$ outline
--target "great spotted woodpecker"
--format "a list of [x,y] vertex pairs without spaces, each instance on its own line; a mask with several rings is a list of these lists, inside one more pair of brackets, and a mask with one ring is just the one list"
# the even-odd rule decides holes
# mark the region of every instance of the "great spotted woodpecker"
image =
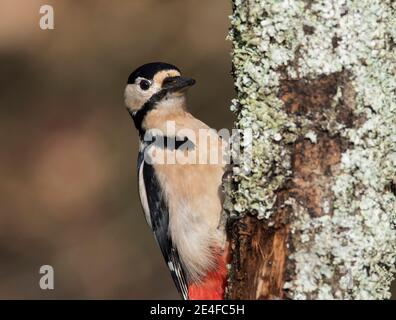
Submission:
[[[225,142],[205,124],[186,111],[186,92],[189,87],[195,84],[195,80],[181,76],[180,69],[170,64],[158,62],[143,65],[130,74],[125,91],[125,102],[139,135],[140,147],[137,166],[139,193],[146,220],[152,230],[178,290],[184,299],[223,299],[226,282],[227,244],[224,229],[220,226],[222,207],[222,196],[220,187],[225,165],[223,154]],[[215,160],[208,158],[213,155]]]

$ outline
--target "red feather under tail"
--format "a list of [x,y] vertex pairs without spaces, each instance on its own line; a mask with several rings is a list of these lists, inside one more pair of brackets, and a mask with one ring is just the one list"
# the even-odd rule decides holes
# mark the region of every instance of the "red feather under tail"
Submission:
[[227,262],[229,261],[227,252],[223,255],[219,256],[216,269],[210,271],[200,283],[194,284],[189,284],[188,290],[189,300],[220,300],[224,299],[224,295],[227,282]]

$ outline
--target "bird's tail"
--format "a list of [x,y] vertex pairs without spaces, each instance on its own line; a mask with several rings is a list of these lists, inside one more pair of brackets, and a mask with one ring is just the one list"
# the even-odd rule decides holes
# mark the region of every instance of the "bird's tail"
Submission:
[[222,255],[219,254],[216,268],[211,271],[204,277],[200,283],[196,283],[190,284],[188,288],[188,292],[189,300],[220,300],[224,299],[225,290],[227,283],[227,264],[229,260],[228,250]]

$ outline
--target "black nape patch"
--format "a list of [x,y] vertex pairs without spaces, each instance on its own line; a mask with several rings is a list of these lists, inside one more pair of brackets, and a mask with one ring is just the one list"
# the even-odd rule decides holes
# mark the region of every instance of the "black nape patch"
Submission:
[[155,74],[163,70],[176,70],[180,72],[180,70],[175,66],[171,64],[160,62],[152,62],[154,63],[149,63],[141,66],[131,73],[128,79],[127,85],[128,84],[133,84],[138,77],[141,77],[150,80],[152,80]]

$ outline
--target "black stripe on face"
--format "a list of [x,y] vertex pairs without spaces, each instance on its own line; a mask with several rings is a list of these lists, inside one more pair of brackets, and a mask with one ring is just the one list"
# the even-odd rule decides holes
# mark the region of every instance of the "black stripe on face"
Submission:
[[158,92],[152,95],[148,101],[137,111],[133,114],[128,108],[128,111],[130,114],[134,122],[135,126],[139,133],[140,138],[143,139],[145,132],[145,131],[142,127],[142,123],[148,112],[149,112],[155,108],[156,104],[162,100],[166,95],[169,91],[167,89],[163,89]]

